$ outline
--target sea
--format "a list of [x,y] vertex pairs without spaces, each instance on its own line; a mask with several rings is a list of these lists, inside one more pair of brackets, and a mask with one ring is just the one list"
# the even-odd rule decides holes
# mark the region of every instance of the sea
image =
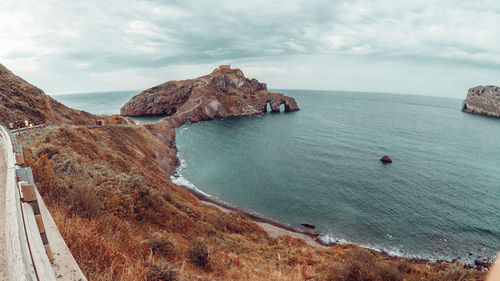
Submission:
[[[176,143],[181,164],[173,181],[225,203],[262,217],[300,229],[302,223],[314,224],[323,242],[348,242],[400,256],[438,260],[458,259],[471,264],[477,259],[492,259],[500,249],[500,119],[461,112],[461,99],[396,94],[336,91],[275,90],[295,98],[301,110],[296,112],[267,113],[260,116],[226,118],[205,122],[184,125],[177,129]],[[52,96],[68,106],[98,114],[118,114],[121,106],[139,91],[70,94]],[[386,154],[394,161],[390,164],[384,164],[378,159]],[[149,122],[159,117],[146,117]]]

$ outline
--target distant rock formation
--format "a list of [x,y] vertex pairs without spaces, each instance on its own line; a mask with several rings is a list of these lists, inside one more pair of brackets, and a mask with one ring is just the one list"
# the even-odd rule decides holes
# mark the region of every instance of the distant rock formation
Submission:
[[215,69],[212,73],[198,78],[180,81],[170,81],[146,90],[135,96],[121,108],[121,114],[127,116],[150,115],[166,115],[170,121],[179,124],[232,116],[255,115],[266,113],[268,103],[272,112],[280,112],[280,106],[284,104],[284,112],[300,110],[294,98],[278,93],[269,92],[265,83],[261,83],[254,79],[247,79],[240,69]]
[[392,160],[389,156],[385,155],[380,159],[381,162],[386,163],[392,163]]
[[500,87],[494,86],[480,86],[469,89],[466,98],[462,104],[462,111],[477,114],[496,117],[500,117]]
[[124,118],[118,115],[110,116],[98,116],[82,111],[69,108],[47,95],[40,89],[36,87],[14,74],[0,63],[0,123],[6,126],[10,123],[19,123],[24,124],[24,120],[28,120],[36,124],[54,124],[58,125],[65,124],[95,124],[96,120],[103,119],[106,124],[126,123],[128,118]]

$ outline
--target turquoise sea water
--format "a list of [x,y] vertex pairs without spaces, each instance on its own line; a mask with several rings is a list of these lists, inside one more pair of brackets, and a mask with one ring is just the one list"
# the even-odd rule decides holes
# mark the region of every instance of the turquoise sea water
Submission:
[[[461,112],[461,100],[431,97],[369,93],[282,90],[285,94],[295,97],[302,110],[291,113],[269,113],[262,116],[231,118],[185,125],[178,129],[176,141],[182,163],[177,181],[238,207],[286,224],[297,227],[304,222],[315,224],[324,241],[347,241],[399,255],[437,259],[451,259],[459,257],[468,263],[479,257],[493,257],[500,248],[500,120]],[[94,105],[66,100],[61,96],[54,97],[70,106],[96,113],[118,113],[119,109],[133,94],[122,93],[121,99],[99,94],[98,112],[93,110]],[[385,153],[393,159],[393,164],[384,165],[379,160]],[[113,110],[105,111],[104,104]]]
[[[69,107],[89,112],[94,114],[105,115],[120,114],[120,108],[134,96],[141,92],[136,90],[128,90],[126,91],[100,92],[84,93],[77,93],[53,95],[51,96]],[[132,117],[132,119],[145,122],[156,121],[164,116],[138,116],[136,117]]]

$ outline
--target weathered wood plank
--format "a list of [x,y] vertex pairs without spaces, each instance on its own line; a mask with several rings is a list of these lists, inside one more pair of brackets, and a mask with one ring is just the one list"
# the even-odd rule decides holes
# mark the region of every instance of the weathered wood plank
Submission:
[[35,219],[39,230],[39,233],[41,233],[45,232],[45,230],[42,219],[41,215],[39,214],[40,215],[35,215]]
[[39,280],[55,281],[56,279],[52,266],[48,257],[44,246],[36,223],[34,214],[30,204],[28,203],[22,203],[22,208],[25,220],[26,232],[28,238],[28,242],[30,247],[32,256]]
[[22,165],[26,162],[24,162],[24,158],[22,154],[16,154],[15,157],[17,166],[18,165]]
[[7,171],[7,167],[4,155],[3,143],[2,142],[3,138],[0,132],[0,280],[8,280],[8,267],[6,250],[5,249],[6,239],[5,218],[6,220],[5,211],[5,187]]
[[37,200],[36,194],[35,191],[35,185],[33,184],[29,184],[22,182],[24,183],[20,183],[22,195],[25,202],[31,202]]
[[54,259],[51,249],[49,244],[45,245],[44,246],[48,259],[52,262]]

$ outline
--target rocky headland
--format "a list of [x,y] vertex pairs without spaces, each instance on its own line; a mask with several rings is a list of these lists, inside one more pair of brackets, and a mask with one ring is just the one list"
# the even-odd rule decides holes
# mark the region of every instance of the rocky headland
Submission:
[[462,102],[462,111],[477,114],[495,117],[500,117],[500,87],[494,86],[476,86],[478,87],[470,88],[468,91],[466,99]]
[[280,106],[284,105],[284,112],[299,110],[295,99],[281,94],[268,91],[266,83],[261,83],[255,79],[247,79],[240,69],[215,69],[212,73],[193,79],[178,81],[170,81],[146,90],[135,96],[121,108],[121,114],[127,116],[150,115],[164,115],[177,126],[187,122],[195,122],[217,118],[248,115],[258,115],[266,112],[268,103],[272,112],[280,112]]

